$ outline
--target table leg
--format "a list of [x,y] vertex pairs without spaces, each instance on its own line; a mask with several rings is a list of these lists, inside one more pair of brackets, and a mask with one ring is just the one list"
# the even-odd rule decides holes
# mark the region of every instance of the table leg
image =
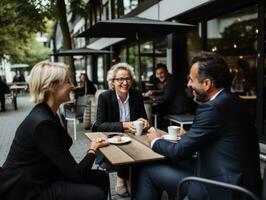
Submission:
[[154,128],[157,129],[157,114],[154,114]]
[[17,97],[15,95],[13,98],[14,109],[17,110]]

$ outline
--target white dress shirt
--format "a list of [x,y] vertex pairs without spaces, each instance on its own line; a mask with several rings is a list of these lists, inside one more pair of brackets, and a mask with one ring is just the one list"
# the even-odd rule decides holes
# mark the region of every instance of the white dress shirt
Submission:
[[118,100],[119,110],[120,122],[126,122],[130,121],[130,115],[129,100],[129,94],[128,94],[126,99],[123,103],[121,100],[117,93],[116,92],[117,100]]

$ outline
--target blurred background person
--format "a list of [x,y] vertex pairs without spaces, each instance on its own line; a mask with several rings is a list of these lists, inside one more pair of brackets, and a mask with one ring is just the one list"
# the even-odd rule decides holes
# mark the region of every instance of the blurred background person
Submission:
[[5,94],[8,93],[9,93],[9,88],[5,81],[1,79],[3,78],[2,77],[0,74],[0,98],[1,108],[0,112],[2,112],[6,111],[5,106]]
[[94,84],[89,79],[86,73],[81,73],[80,75],[80,79],[79,86],[75,88],[75,93],[77,96],[80,95],[95,95],[97,89],[96,88]]
[[13,83],[24,82],[25,82],[25,78],[22,72],[18,70],[17,69],[16,73],[13,78]]
[[164,86],[162,82],[160,82],[160,81],[156,76],[156,74],[152,74],[149,78],[149,82],[152,83],[153,87],[152,85],[152,90],[162,90]]
[[158,127],[161,128],[163,127],[163,120],[165,115],[170,114],[181,114],[186,112],[186,94],[183,85],[177,84],[177,81],[173,75],[168,72],[166,64],[158,63],[155,69],[156,76],[163,85],[162,93],[157,94],[159,93],[154,92],[151,90],[148,91],[146,95],[150,97],[157,104],[154,108],[154,112],[159,115],[158,116]]
[[[104,92],[99,95],[98,99],[97,114],[96,121],[93,126],[91,130],[101,132],[101,131],[108,132],[123,132],[127,131],[134,134],[136,131],[132,121],[139,120],[143,121],[144,125],[144,130],[147,130],[149,128],[149,124],[147,120],[147,116],[145,111],[143,99],[141,92],[135,89],[132,89],[132,80],[134,76],[133,68],[126,63],[119,63],[113,66],[112,66],[107,75],[107,79],[110,90]],[[129,173],[128,167],[119,167],[116,187],[116,191],[120,196],[124,197],[128,196],[128,191],[126,181],[128,178]],[[107,161],[103,159],[103,155],[99,155],[99,158],[97,155],[97,161],[102,168],[107,168],[103,165],[105,165]]]
[[[61,105],[59,111],[61,120],[65,128],[67,128],[66,112],[71,112],[71,111],[73,108],[73,103],[76,103],[78,96],[91,95],[95,95],[97,89],[96,88],[94,84],[88,78],[87,74],[86,73],[82,73],[81,72],[80,77],[79,85],[73,89],[73,93],[70,94],[73,95],[73,99],[70,100],[72,101]],[[84,105],[88,104],[87,103],[87,99],[85,103],[84,101]],[[81,122],[84,119],[80,119]]]

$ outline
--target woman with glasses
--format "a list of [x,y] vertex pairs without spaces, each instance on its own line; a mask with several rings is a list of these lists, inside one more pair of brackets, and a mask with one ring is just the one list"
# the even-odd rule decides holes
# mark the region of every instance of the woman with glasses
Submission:
[[[92,128],[93,131],[106,132],[129,132],[133,134],[137,131],[136,130],[132,121],[139,120],[143,121],[144,125],[144,130],[147,130],[149,128],[149,124],[147,120],[147,116],[144,108],[144,104],[142,94],[137,90],[132,88],[132,79],[134,76],[133,68],[126,63],[119,63],[113,66],[112,66],[107,75],[107,79],[110,90],[104,92],[100,94],[98,99],[97,114],[96,122],[94,124]],[[128,192],[125,179],[129,178],[128,177],[128,168],[120,167],[118,170],[118,176],[117,180],[116,191],[119,195],[123,197],[128,196]],[[107,161],[104,160],[102,154],[97,157],[99,165],[106,164]]]
[[67,131],[61,124],[57,112],[60,104],[69,100],[69,93],[74,88],[70,80],[68,68],[62,63],[42,62],[35,65],[31,71],[29,85],[31,96],[33,100],[36,104],[29,114],[20,125],[17,129],[10,151],[2,168],[0,166],[0,199],[11,200],[28,200],[32,199],[37,200],[64,200],[68,199],[83,200],[91,199],[96,200],[102,200],[107,199],[109,184],[108,176],[103,171],[97,170],[92,170],[91,168],[95,159],[95,153],[99,147],[107,145],[107,141],[100,138],[91,142],[83,159],[78,164],[74,159],[69,150],[73,142]]

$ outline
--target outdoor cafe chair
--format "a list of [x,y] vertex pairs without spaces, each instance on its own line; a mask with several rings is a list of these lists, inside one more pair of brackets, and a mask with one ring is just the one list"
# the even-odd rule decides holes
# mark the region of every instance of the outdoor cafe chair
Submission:
[[87,96],[85,95],[81,96],[77,96],[75,103],[74,102],[73,106],[67,106],[67,104],[64,108],[64,115],[66,120],[69,121],[73,121],[74,127],[74,140],[76,140],[77,136],[76,137],[77,131],[76,129],[77,127],[78,120],[82,120],[84,115],[84,113],[87,103]]
[[7,93],[6,95],[5,93],[5,104],[8,105],[12,106],[16,111],[17,109],[17,99],[16,95],[15,95],[11,93]]
[[[225,190],[230,190],[236,192],[240,194],[248,199],[253,200],[260,200],[260,198],[256,195],[250,191],[242,187],[235,185],[223,182],[217,181],[199,177],[191,176],[183,179],[179,182],[178,189],[178,199],[180,200],[187,194],[183,194],[182,188],[185,183],[190,182],[196,182],[201,183],[205,185],[210,185],[222,188]],[[263,187],[265,187],[266,180],[265,179],[265,175],[264,173],[263,183]],[[265,195],[261,195],[263,196],[261,200],[265,200],[266,199]],[[187,197],[185,198],[189,200]]]

